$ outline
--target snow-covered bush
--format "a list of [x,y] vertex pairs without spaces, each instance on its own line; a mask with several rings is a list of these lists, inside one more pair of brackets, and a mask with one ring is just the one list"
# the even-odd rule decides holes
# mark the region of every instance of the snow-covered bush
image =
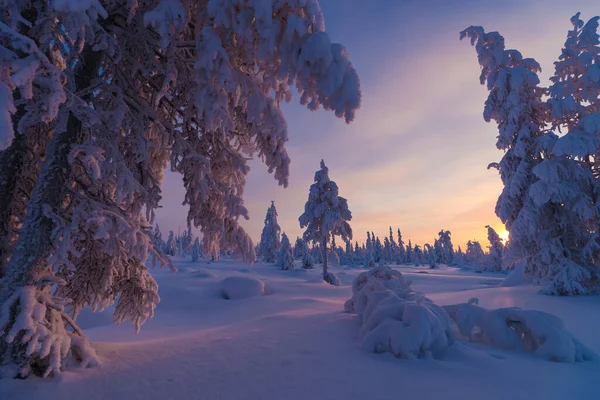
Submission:
[[388,266],[374,268],[359,274],[355,279],[352,286],[353,296],[343,306],[348,313],[356,313],[361,326],[359,334],[364,349],[378,353],[390,352],[399,357],[409,358],[418,357],[439,356],[454,342],[454,335],[451,326],[451,321],[445,311],[421,294],[410,289],[410,282],[406,281],[400,272],[393,270]]
[[472,299],[467,303],[444,306],[444,308],[456,324],[461,335],[474,342],[478,342],[497,347],[528,352],[552,361],[568,362],[593,360],[598,358],[593,351],[588,348],[577,339],[566,329],[561,319],[551,314],[534,310],[526,310],[512,307],[488,310],[476,305],[478,299]]
[[314,264],[314,260],[310,252],[306,252],[303,257],[302,262],[302,268],[307,269],[313,269],[315,268]]
[[224,279],[221,286],[222,294],[225,299],[238,299],[263,295],[264,293],[264,282],[255,278],[243,276],[232,276]]
[[323,277],[323,280],[328,283],[334,286],[340,286],[342,285],[342,281],[341,280],[338,276],[333,273],[328,271],[326,276]]

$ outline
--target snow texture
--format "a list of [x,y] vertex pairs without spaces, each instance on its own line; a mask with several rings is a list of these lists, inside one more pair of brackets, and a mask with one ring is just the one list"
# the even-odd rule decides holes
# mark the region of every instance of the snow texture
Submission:
[[240,299],[250,297],[260,296],[264,294],[265,288],[263,281],[252,277],[236,276],[232,276],[224,279],[221,285],[222,292],[225,299]]
[[344,305],[345,311],[357,314],[361,327],[359,333],[364,349],[378,353],[390,352],[399,357],[407,358],[424,357],[440,357],[455,339],[450,324],[450,319],[444,310],[420,293],[413,291],[400,272],[385,266],[375,268],[357,275],[352,286],[353,296]]
[[474,342],[480,342],[492,346],[508,349],[528,352],[551,361],[568,362],[597,360],[597,355],[578,340],[566,329],[561,319],[551,314],[539,311],[522,309],[514,307],[488,310],[472,303],[477,303],[477,299],[472,299],[467,303],[443,306],[458,327],[461,335]]

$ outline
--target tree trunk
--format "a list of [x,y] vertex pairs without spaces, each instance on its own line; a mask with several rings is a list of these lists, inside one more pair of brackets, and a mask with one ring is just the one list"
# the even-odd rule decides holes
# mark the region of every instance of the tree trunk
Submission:
[[323,255],[323,279],[329,283],[332,283],[329,281],[327,268],[328,266],[328,257],[327,242],[325,239],[322,243]]

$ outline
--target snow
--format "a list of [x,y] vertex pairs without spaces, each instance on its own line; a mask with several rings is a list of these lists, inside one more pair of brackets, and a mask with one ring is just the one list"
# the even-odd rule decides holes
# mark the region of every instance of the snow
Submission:
[[[597,381],[600,371],[599,362],[555,363],[533,355],[489,346],[458,338],[441,359],[399,359],[390,354],[375,354],[361,349],[357,317],[343,311],[343,304],[352,294],[352,282],[364,269],[330,268],[343,282],[338,288],[320,281],[321,268],[302,270],[303,274],[281,270],[272,264],[257,263],[251,266],[225,259],[205,265],[175,258],[176,274],[163,270],[151,270],[159,285],[160,302],[155,315],[136,335],[131,326],[111,324],[111,310],[87,314],[87,333],[102,362],[99,368],[63,372],[60,380],[31,377],[26,380],[0,380],[0,397],[15,400],[40,398],[59,399],[212,399],[395,399],[399,396],[418,399],[542,399],[546,400],[563,399],[591,400],[597,398]],[[401,266],[397,268],[415,291],[422,292],[437,305],[461,304],[476,296],[484,309],[518,307],[552,313],[562,319],[567,329],[596,353],[600,352],[598,297],[557,297],[541,295],[537,286],[501,287],[503,275],[488,272],[478,273],[440,265],[438,270]],[[221,282],[228,277],[246,277],[266,282],[268,295],[232,301],[222,300]],[[193,277],[193,271],[207,271],[215,277],[199,279]]]
[[225,278],[222,282],[222,287],[223,297],[226,299],[239,299],[243,298],[263,295],[265,291],[264,283],[260,280],[252,277],[234,276]]

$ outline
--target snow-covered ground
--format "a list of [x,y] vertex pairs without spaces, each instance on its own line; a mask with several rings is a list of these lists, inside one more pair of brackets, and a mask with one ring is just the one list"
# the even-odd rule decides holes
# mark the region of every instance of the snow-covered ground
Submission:
[[[390,354],[372,354],[361,349],[355,316],[343,312],[343,304],[351,296],[352,279],[364,269],[332,268],[342,281],[342,286],[336,287],[323,283],[319,278],[319,269],[282,271],[273,266],[257,263],[253,267],[227,260],[209,264],[178,260],[176,275],[167,270],[155,270],[161,298],[154,318],[143,326],[138,335],[130,325],[114,326],[111,322],[111,309],[101,313],[86,312],[79,319],[102,360],[100,368],[65,372],[59,379],[0,380],[0,399],[204,399],[418,399],[598,399],[599,362],[555,363],[527,354],[513,352],[458,340],[441,360],[425,359],[399,359]],[[600,297],[549,297],[537,293],[538,288],[531,286],[500,287],[504,275],[481,274],[444,266],[437,270],[406,266],[397,268],[413,283],[413,287],[440,305],[462,303],[473,297],[479,298],[479,305],[490,308],[514,306],[551,312],[562,318],[569,331],[600,355]],[[222,280],[230,276],[254,278],[264,282],[264,295],[226,300],[223,296]],[[234,280],[234,287],[234,291],[242,280]]]

